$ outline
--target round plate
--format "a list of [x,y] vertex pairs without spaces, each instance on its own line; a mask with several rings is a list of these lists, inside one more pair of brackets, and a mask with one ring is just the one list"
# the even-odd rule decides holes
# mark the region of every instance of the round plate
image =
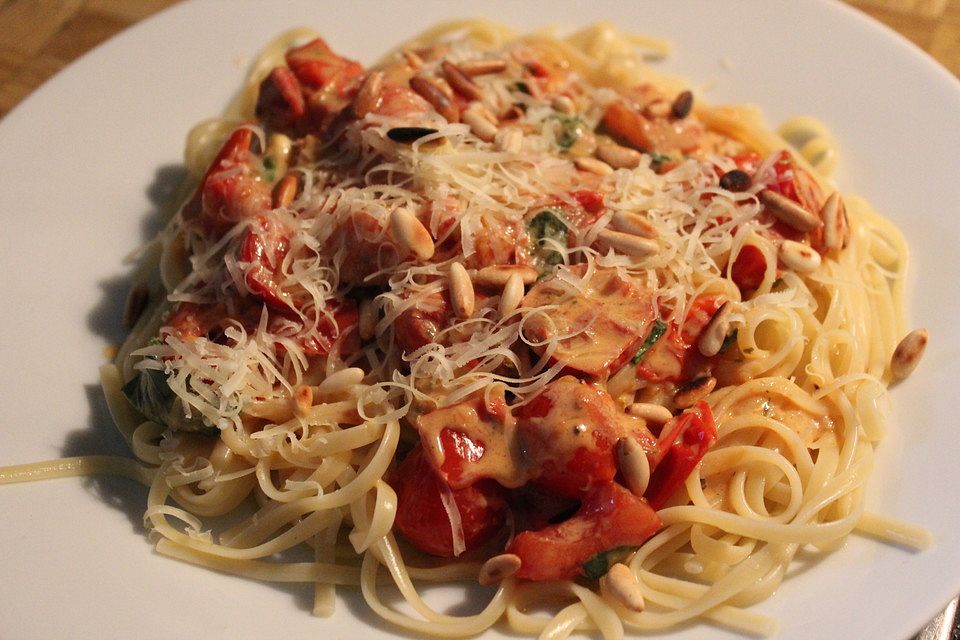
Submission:
[[[832,127],[843,153],[837,179],[844,190],[862,193],[903,229],[914,252],[909,300],[913,324],[930,328],[932,346],[916,374],[894,391],[896,419],[878,452],[876,473],[870,482],[869,509],[920,524],[935,534],[935,547],[918,553],[855,536],[837,553],[796,565],[776,596],[755,608],[780,620],[780,638],[904,638],[917,630],[960,589],[960,551],[953,395],[960,372],[957,283],[960,278],[960,182],[956,175],[960,133],[960,83],[906,41],[842,5],[822,2],[631,3],[629,12],[616,0],[524,2],[489,0],[476,6],[486,15],[524,29],[551,23],[570,28],[607,18],[627,30],[665,37],[676,46],[661,68],[686,76],[699,95],[712,102],[753,102],[763,107],[771,125],[797,114],[815,114]],[[56,76],[0,122],[3,186],[0,190],[0,363],[3,427],[0,433],[0,465],[71,455],[126,451],[105,410],[96,379],[105,346],[123,337],[119,320],[130,267],[122,259],[155,231],[150,220],[179,178],[184,135],[195,122],[219,112],[241,83],[248,61],[269,38],[293,26],[313,25],[337,51],[369,63],[398,42],[438,20],[459,17],[464,5],[436,0],[327,3],[308,0],[283,4],[215,1],[183,4],[125,32]],[[198,637],[264,638],[352,637],[385,638],[400,634],[375,619],[358,596],[346,595],[330,621],[310,617],[310,587],[268,585],[217,574],[158,557],[144,539],[141,518],[146,491],[122,479],[69,479],[0,488],[2,570],[0,636],[13,639],[67,636],[78,639],[113,637],[161,638]],[[668,637],[700,638],[703,630],[691,626]],[[734,637],[711,627],[710,637]]]

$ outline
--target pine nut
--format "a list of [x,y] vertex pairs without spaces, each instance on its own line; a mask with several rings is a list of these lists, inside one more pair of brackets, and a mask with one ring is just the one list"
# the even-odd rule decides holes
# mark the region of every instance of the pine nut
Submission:
[[661,425],[671,420],[673,416],[669,409],[661,405],[650,403],[633,403],[627,406],[626,410],[629,414],[643,419],[649,423]]
[[277,133],[273,133],[268,137],[267,146],[264,153],[264,158],[271,158],[274,163],[274,176],[286,174],[289,159],[293,145],[292,139],[283,134]]
[[496,584],[503,580],[516,574],[521,569],[521,561],[520,557],[514,554],[505,553],[489,558],[482,566],[479,573],[478,580],[481,585],[488,586]]
[[641,613],[645,608],[645,602],[640,584],[629,567],[622,563],[615,563],[600,580],[601,591],[628,609]]
[[479,75],[483,75],[502,72],[507,68],[507,62],[503,59],[477,59],[459,63],[458,66],[461,72],[471,77]]
[[628,255],[641,258],[651,256],[657,254],[659,250],[659,246],[657,241],[635,235],[604,229],[599,232],[598,238],[609,247]]
[[447,94],[446,88],[436,80],[427,78],[422,76],[415,76],[410,81],[411,88],[433,106],[436,111],[449,122],[458,122],[460,115],[459,107],[454,102]]
[[595,158],[583,156],[575,158],[574,163],[578,169],[601,176],[605,176],[613,173],[613,168],[608,164]]
[[349,367],[336,372],[325,378],[317,387],[317,393],[324,395],[332,395],[344,391],[353,386],[361,383],[365,375],[362,369],[355,367]]
[[821,264],[821,258],[820,254],[808,245],[798,242],[790,240],[784,240],[781,244],[779,249],[778,256],[780,260],[785,266],[798,273],[809,273],[817,269]]
[[733,192],[744,192],[751,186],[752,180],[749,174],[742,170],[738,169],[734,169],[723,174],[719,181],[719,186],[723,189]]
[[659,99],[646,105],[644,109],[647,115],[656,118],[661,118],[665,117],[671,113],[671,103],[665,100]]
[[920,362],[928,342],[928,332],[924,327],[912,331],[905,336],[897,346],[892,356],[890,365],[891,373],[895,380],[902,380],[908,377]]
[[390,221],[393,238],[407,254],[412,254],[422,260],[429,260],[433,256],[435,249],[434,241],[425,226],[411,213],[407,209],[400,207],[392,213]]
[[729,316],[732,312],[732,306],[729,301],[725,301],[716,311],[702,332],[698,342],[698,349],[705,357],[712,357],[718,354],[722,347],[730,328]]
[[528,285],[533,284],[539,276],[539,272],[535,269],[531,267],[523,265],[495,265],[482,268],[477,271],[474,276],[474,281],[475,285],[492,288],[503,289],[506,285],[512,275],[517,274],[519,275],[523,284]]
[[508,153],[516,154],[522,152],[523,134],[521,130],[515,127],[499,130],[495,139],[495,144],[499,150]]
[[622,475],[627,488],[638,497],[643,496],[648,486],[651,472],[647,453],[637,441],[629,437],[619,438],[616,447],[616,452],[618,467]]
[[575,106],[572,100],[567,96],[561,95],[554,98],[551,105],[553,109],[563,114],[568,115],[575,113]]
[[474,108],[467,108],[461,115],[462,121],[469,126],[472,132],[479,138],[484,141],[489,142],[493,141],[499,129],[482,115],[478,109]]
[[464,96],[472,100],[481,100],[484,94],[483,90],[467,75],[456,65],[445,59],[441,65],[441,69],[445,78],[454,90]]
[[125,327],[129,329],[133,327],[139,319],[149,303],[149,288],[143,284],[138,284],[130,290],[126,299],[123,315],[123,322]]
[[612,143],[600,143],[597,148],[597,156],[612,167],[616,169],[623,168],[633,169],[639,166],[642,156],[640,152],[618,144]]
[[296,197],[299,187],[299,179],[294,175],[288,174],[277,183],[273,189],[272,196],[273,208],[287,207]]
[[717,382],[716,378],[709,376],[703,376],[692,381],[682,386],[675,394],[673,400],[675,406],[679,409],[687,409],[706,397],[713,391],[716,386]]
[[469,318],[473,313],[475,305],[475,296],[474,287],[469,275],[464,266],[460,262],[455,262],[450,265],[449,276],[449,287],[451,303],[455,313],[461,319]]
[[619,210],[615,211],[611,219],[611,226],[618,231],[632,235],[650,239],[656,239],[659,235],[655,227],[643,216],[633,212]]
[[501,318],[507,317],[519,307],[525,292],[523,279],[520,273],[515,272],[510,274],[507,280],[500,298],[499,307],[499,314]]
[[359,335],[362,340],[369,340],[374,337],[378,318],[378,309],[374,299],[366,298],[360,302],[358,314],[359,315],[358,322]]
[[313,404],[313,389],[308,385],[299,385],[294,388],[291,398],[294,414],[300,417],[304,417],[309,411]]
[[363,117],[380,106],[384,75],[382,71],[377,70],[368,74],[357,93],[353,103],[353,111],[355,116],[359,119]]
[[758,193],[757,197],[771,215],[798,231],[807,232],[817,228],[821,223],[820,218],[789,198],[769,189],[764,189]]
[[402,54],[408,66],[415,71],[420,69],[424,63],[422,57],[415,52],[410,50],[404,50]]
[[850,229],[844,201],[838,192],[834,192],[826,201],[820,211],[820,216],[824,223],[823,235],[824,245],[827,250],[840,250],[846,247],[849,241]]

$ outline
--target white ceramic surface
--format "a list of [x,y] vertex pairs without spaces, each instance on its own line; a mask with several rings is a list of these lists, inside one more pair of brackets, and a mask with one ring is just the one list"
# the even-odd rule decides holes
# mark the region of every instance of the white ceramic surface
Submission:
[[[936,547],[918,554],[855,537],[838,553],[796,570],[774,598],[756,608],[781,620],[780,638],[906,638],[960,590],[960,475],[956,471],[955,381],[960,379],[958,284],[960,280],[960,162],[960,83],[906,41],[844,6],[821,2],[634,2],[557,0],[533,3],[488,0],[480,6],[438,1],[230,2],[223,0],[181,5],[118,36],[55,77],[0,122],[0,395],[0,465],[67,455],[124,451],[107,417],[96,383],[103,347],[122,336],[119,320],[128,269],[121,259],[148,236],[150,215],[177,174],[185,134],[193,123],[220,110],[241,81],[247,60],[272,36],[294,25],[314,25],[338,51],[370,63],[389,47],[435,20],[477,12],[524,28],[550,23],[573,27],[606,17],[632,30],[668,37],[676,51],[662,68],[682,73],[711,102],[748,101],[763,106],[771,124],[797,114],[817,114],[832,127],[844,150],[838,180],[844,189],[864,194],[904,228],[914,252],[910,309],[914,324],[930,327],[932,345],[918,373],[894,392],[897,421],[880,449],[870,508],[926,526],[936,535]],[[310,589],[246,582],[157,557],[143,537],[140,516],[146,491],[121,479],[71,479],[0,488],[0,637],[11,640],[46,638],[387,638],[395,633],[374,619],[356,596],[345,598],[332,621],[309,617]],[[691,628],[670,638],[733,637],[722,630]]]

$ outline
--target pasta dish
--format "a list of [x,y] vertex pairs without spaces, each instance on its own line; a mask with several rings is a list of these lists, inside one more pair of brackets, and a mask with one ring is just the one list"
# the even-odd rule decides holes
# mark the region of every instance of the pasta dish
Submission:
[[[756,635],[773,634],[776,623],[748,608],[774,593],[798,552],[835,550],[855,531],[918,549],[930,543],[926,531],[864,510],[864,486],[886,422],[887,385],[910,374],[927,344],[925,330],[905,331],[901,304],[908,251],[898,230],[859,197],[840,193],[830,178],[838,149],[828,130],[813,118],[795,118],[773,133],[753,108],[706,105],[683,81],[653,73],[643,56],[665,54],[665,44],[598,24],[563,37],[547,32],[520,35],[485,21],[465,21],[435,26],[368,69],[334,51],[315,33],[297,29],[277,39],[256,59],[246,84],[226,113],[191,130],[185,156],[190,179],[159,236],[142,249],[124,315],[131,334],[100,373],[110,410],[137,460],[87,457],[45,472],[42,464],[0,470],[0,482],[73,473],[120,473],[150,486],[145,521],[159,554],[257,580],[314,584],[314,614],[331,615],[337,587],[359,588],[370,609],[399,628],[427,636],[466,637],[503,623],[522,634],[558,639],[585,629],[611,639],[700,620]],[[460,616],[438,611],[421,597],[423,584],[478,582],[490,588],[482,611]]]

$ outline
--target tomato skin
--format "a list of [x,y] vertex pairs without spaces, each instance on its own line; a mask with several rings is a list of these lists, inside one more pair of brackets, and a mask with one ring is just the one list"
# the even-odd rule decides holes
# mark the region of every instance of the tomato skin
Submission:
[[289,310],[292,306],[289,294],[281,290],[281,283],[283,276],[281,265],[289,249],[289,231],[275,216],[261,215],[246,231],[239,248],[239,261],[250,263],[245,279],[250,292],[270,306],[282,310]]
[[453,316],[448,294],[444,291],[430,294],[423,300],[402,312],[397,318],[394,325],[394,333],[397,344],[406,352],[410,353],[434,341],[437,334],[442,328],[446,326]]
[[593,215],[595,220],[597,215],[604,211],[605,207],[604,194],[599,192],[585,189],[574,191],[571,194],[581,207],[588,213]]
[[297,78],[287,66],[277,66],[261,83],[255,110],[256,114],[273,128],[286,129],[292,126],[306,115],[306,105],[301,84]]
[[695,407],[676,417],[664,427],[660,437],[658,451],[652,462],[653,470],[648,487],[644,495],[652,508],[656,510],[661,509],[683,485],[690,474],[716,440],[717,429],[712,412],[707,402],[700,401]]
[[432,468],[424,455],[422,448],[418,445],[408,455],[400,465],[394,485],[398,499],[395,526],[411,544],[430,554],[443,557],[454,557],[453,536],[451,525],[441,498],[441,493],[446,490],[450,491],[461,517],[465,548],[468,551],[483,545],[495,536],[505,525],[508,510],[505,490],[493,480],[484,480],[462,489],[449,489]]
[[505,550],[521,557],[521,567],[516,577],[537,581],[574,579],[582,575],[582,565],[596,554],[620,546],[640,546],[661,527],[661,520],[648,504],[615,482],[606,482],[586,496],[574,516],[564,522],[534,531],[521,532]]
[[[318,335],[305,337],[300,340],[301,345],[308,356],[314,356],[325,355],[331,352],[336,343],[341,354],[352,354],[359,350],[361,345],[357,326],[359,319],[358,307],[355,301],[351,299],[328,301],[328,309],[332,314],[332,320],[326,315],[320,318],[318,325]],[[276,318],[284,317],[277,314]]]
[[681,328],[672,323],[662,337],[658,340],[637,365],[636,370],[638,376],[653,382],[677,382],[688,379],[695,374],[698,366],[704,364],[704,358],[695,347],[703,330],[724,300],[721,296],[705,295],[695,299],[685,318]]
[[757,289],[762,283],[766,273],[767,263],[762,251],[754,245],[746,244],[741,247],[731,267],[731,279],[743,293]]

